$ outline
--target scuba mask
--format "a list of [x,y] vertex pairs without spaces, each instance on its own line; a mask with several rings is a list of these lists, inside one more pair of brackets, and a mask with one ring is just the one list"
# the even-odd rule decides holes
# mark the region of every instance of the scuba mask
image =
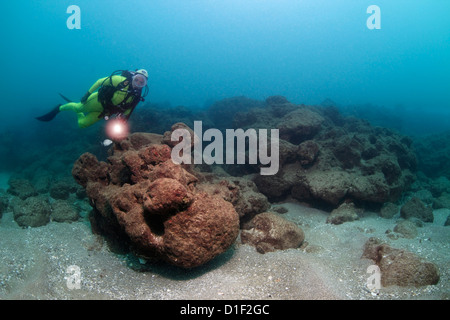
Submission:
[[147,80],[145,76],[141,74],[137,73],[132,78],[132,86],[135,88],[140,88],[138,89],[145,87],[147,84]]

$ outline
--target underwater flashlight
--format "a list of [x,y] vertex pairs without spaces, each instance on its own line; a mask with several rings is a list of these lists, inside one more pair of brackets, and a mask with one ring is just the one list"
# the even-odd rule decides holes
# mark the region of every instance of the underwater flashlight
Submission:
[[129,132],[128,124],[126,120],[118,118],[116,118],[108,121],[106,125],[106,133],[109,138],[114,141],[116,141],[124,139],[128,136]]

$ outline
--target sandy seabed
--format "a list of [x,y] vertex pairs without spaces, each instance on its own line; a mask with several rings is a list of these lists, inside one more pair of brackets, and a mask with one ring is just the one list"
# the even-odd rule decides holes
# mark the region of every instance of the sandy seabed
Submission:
[[[396,240],[388,238],[385,230],[393,230],[397,219],[384,219],[373,213],[367,213],[359,220],[338,225],[326,224],[328,213],[291,202],[274,205],[282,206],[289,210],[283,217],[298,224],[305,231],[305,240],[308,244],[305,249],[292,249],[263,254],[258,253],[252,246],[240,244],[240,239],[228,251],[202,267],[191,270],[184,270],[163,264],[153,265],[122,255],[112,253],[102,238],[93,234],[87,222],[65,223],[51,222],[44,227],[22,229],[15,223],[11,212],[4,213],[0,223],[0,299],[67,299],[176,300],[180,299],[197,300],[241,300],[245,299],[260,300],[335,299],[369,300],[380,299],[450,299],[450,227],[443,226],[450,209],[434,210],[435,221],[418,228],[419,235],[413,239],[400,238]],[[440,282],[436,285],[421,287],[383,287],[378,290],[368,290],[367,280],[371,274],[366,271],[373,261],[361,258],[364,244],[371,237],[378,237],[395,248],[408,250],[436,264],[440,272]]]

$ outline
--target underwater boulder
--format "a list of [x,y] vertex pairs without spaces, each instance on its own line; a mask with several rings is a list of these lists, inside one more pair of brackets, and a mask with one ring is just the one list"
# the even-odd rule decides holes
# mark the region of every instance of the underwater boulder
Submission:
[[281,200],[287,196],[298,178],[298,173],[301,168],[299,164],[295,163],[293,164],[288,164],[286,165],[274,175],[256,175],[253,180],[258,189],[258,191],[265,195],[271,201],[277,201]]
[[379,214],[382,218],[389,219],[390,219],[399,212],[399,206],[391,202],[384,203],[380,210]]
[[17,178],[10,178],[8,182],[9,186],[7,192],[24,200],[29,197],[33,197],[38,195],[37,191],[35,189],[29,180],[25,179]]
[[306,172],[300,176],[297,177],[296,182],[292,191],[292,196],[299,201],[314,202],[320,202],[325,203],[336,208],[345,197],[351,184],[352,176],[347,172],[339,170],[331,170],[329,171],[314,171]]
[[438,283],[440,278],[440,274],[436,265],[408,251],[394,248],[376,238],[371,238],[364,244],[364,251],[362,257],[372,259],[380,269],[381,273],[381,285],[386,287],[394,285],[401,286],[413,286],[417,287],[421,286],[434,285]]
[[180,143],[180,141],[172,141],[171,137],[173,132],[176,130],[181,129],[186,130],[189,132],[191,141],[191,148],[194,148],[194,144],[199,141],[199,139],[191,128],[184,123],[180,122],[178,122],[171,126],[171,130],[165,132],[162,139],[162,143],[166,144],[172,148],[176,145]]
[[444,192],[443,192],[439,198],[433,200],[433,207],[434,209],[445,208],[449,208],[450,210],[450,193]]
[[412,239],[416,237],[418,233],[416,225],[412,221],[406,220],[401,220],[394,228],[394,232],[401,234],[404,238]]
[[319,146],[315,141],[311,140],[308,140],[303,142],[298,145],[297,154],[297,158],[301,165],[304,166],[308,166],[312,165],[317,158],[317,157],[319,153]]
[[295,110],[287,114],[280,119],[276,127],[279,129],[280,138],[292,143],[297,144],[309,139],[313,138],[319,131],[323,122],[324,122],[324,118],[320,114],[304,107],[300,107]]
[[417,197],[413,197],[401,207],[400,213],[403,218],[407,219],[416,218],[425,222],[433,222],[434,220],[433,212],[432,208],[428,207]]
[[303,242],[305,238],[304,231],[294,223],[287,220],[276,214],[269,212],[265,212],[255,216],[248,225],[246,230],[242,230],[241,235],[241,243],[253,245],[259,253],[263,253],[272,252],[278,250],[283,250],[291,248],[298,248]]
[[397,199],[392,199],[391,191],[388,184],[386,184],[382,173],[377,172],[376,174],[365,176],[360,176],[356,173],[351,174],[352,178],[349,182],[349,187],[347,196],[352,199],[354,199],[371,203],[383,203]]
[[327,219],[326,222],[328,223],[337,225],[346,222],[354,221],[359,219],[359,215],[361,211],[361,210],[357,209],[353,203],[342,203],[338,208],[333,210],[330,215]]
[[72,193],[76,193],[77,189],[77,185],[75,184],[74,183],[72,179],[71,180],[65,179],[61,179],[54,181],[51,185],[49,191],[50,195],[53,199],[60,200],[65,200],[69,198],[69,197]]
[[24,200],[17,198],[13,199],[11,204],[12,206],[14,219],[19,226],[24,227],[39,227],[45,225],[50,222],[51,209],[50,205],[47,200],[42,197],[29,197]]
[[192,204],[184,211],[174,215],[164,223],[164,253],[166,260],[175,265],[187,268],[199,266],[211,260],[215,257],[224,252],[233,244],[237,237],[239,232],[239,218],[231,203],[224,200],[219,197],[214,196],[204,193],[197,193],[194,198]]
[[204,264],[225,251],[233,244],[239,234],[239,216],[232,204],[218,195],[207,193],[196,186],[199,180],[193,172],[189,172],[183,166],[173,163],[170,156],[172,150],[167,145],[155,143],[154,134],[146,140],[144,132],[132,135],[113,148],[107,163],[100,162],[91,154],[83,154],[74,165],[73,174],[76,180],[86,188],[86,192],[94,209],[91,218],[93,229],[106,236],[114,246],[131,251],[139,257],[150,260],[163,260],[171,264],[184,268],[192,268]]
[[79,213],[76,208],[67,201],[63,200],[57,200],[51,204],[51,220],[57,222],[73,222],[78,220],[80,216],[79,217]]
[[363,147],[357,138],[346,135],[339,138],[334,141],[334,146],[332,147],[332,151],[334,155],[341,163],[344,169],[351,169],[354,167],[359,165],[361,160],[361,155]]
[[[285,140],[281,139],[279,139],[279,160],[280,166],[283,166],[284,164],[291,163],[296,161],[297,155],[296,155],[298,147],[295,145]],[[271,152],[271,148],[269,146],[269,152]]]

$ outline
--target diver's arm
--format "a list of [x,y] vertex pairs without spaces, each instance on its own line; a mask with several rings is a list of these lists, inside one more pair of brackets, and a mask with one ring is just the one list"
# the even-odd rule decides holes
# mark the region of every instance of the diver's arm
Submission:
[[97,90],[103,83],[107,77],[105,77],[96,81],[96,82],[85,94],[81,99],[81,103],[85,103],[91,94]]
[[98,79],[92,86],[89,90],[88,92],[91,94],[104,84],[105,80],[110,78],[111,79],[107,81],[106,85],[111,85],[111,82],[114,87],[115,87],[120,83],[127,79],[126,78],[122,76],[116,75],[111,76],[113,77],[106,77]]
[[97,90],[103,83],[108,77],[103,77],[105,78],[101,78],[96,81],[89,90],[88,92],[91,94]]

